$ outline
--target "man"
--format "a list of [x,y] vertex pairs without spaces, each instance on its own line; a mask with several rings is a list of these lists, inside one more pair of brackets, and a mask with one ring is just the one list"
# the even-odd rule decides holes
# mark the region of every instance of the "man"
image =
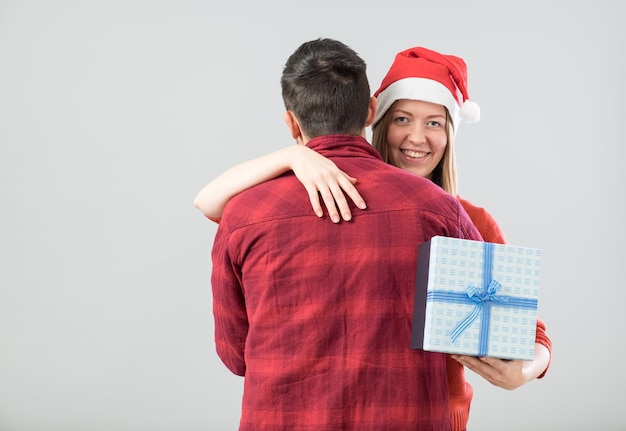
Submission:
[[354,207],[352,221],[337,223],[316,218],[297,178],[291,172],[241,193],[227,203],[214,241],[212,282],[216,348],[221,359],[233,373],[245,377],[240,430],[268,431],[273,430],[403,430],[450,430],[445,354],[410,349],[411,329],[418,244],[438,235],[478,240],[482,239],[456,199],[430,181],[387,164],[365,139],[365,129],[375,117],[376,100],[370,96],[365,63],[349,46],[331,39],[317,39],[302,44],[288,59],[281,78],[282,94],[286,109],[285,120],[293,138],[334,161],[339,168],[359,179],[359,191],[369,206],[364,211]]

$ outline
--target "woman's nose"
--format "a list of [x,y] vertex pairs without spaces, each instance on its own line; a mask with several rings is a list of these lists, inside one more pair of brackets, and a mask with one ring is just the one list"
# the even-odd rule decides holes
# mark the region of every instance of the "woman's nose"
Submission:
[[424,143],[425,139],[425,135],[423,127],[419,126],[420,125],[415,125],[409,129],[407,138],[409,142],[416,144]]

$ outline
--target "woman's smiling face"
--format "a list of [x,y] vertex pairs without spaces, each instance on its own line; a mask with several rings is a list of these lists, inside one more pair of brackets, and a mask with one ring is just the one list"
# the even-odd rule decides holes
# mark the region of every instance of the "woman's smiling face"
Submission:
[[392,118],[387,135],[387,141],[390,163],[397,167],[404,169],[426,178],[431,179],[433,171],[443,157],[447,144],[446,121],[446,110],[442,105],[416,100],[401,99],[397,101],[391,113]]

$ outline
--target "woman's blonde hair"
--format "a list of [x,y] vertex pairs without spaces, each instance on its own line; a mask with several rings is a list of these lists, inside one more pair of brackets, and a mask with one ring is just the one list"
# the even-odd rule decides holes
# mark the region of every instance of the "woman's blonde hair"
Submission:
[[[446,114],[446,129],[447,143],[445,151],[441,161],[433,171],[431,175],[431,180],[447,192],[456,197],[457,195],[457,177],[456,160],[454,146],[454,127],[448,109],[444,107]],[[392,113],[397,102],[396,100],[384,114],[382,118],[372,127],[372,146],[379,152],[386,163],[390,163],[387,139],[388,130],[392,120]]]

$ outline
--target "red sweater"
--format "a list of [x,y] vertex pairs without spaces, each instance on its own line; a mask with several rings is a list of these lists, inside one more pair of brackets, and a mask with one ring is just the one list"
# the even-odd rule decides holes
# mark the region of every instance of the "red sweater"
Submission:
[[[449,356],[447,358],[447,368],[450,403],[450,408],[452,420],[452,431],[460,431],[465,429],[468,421],[471,401],[473,394],[473,390],[470,384],[465,380],[464,367]],[[504,233],[493,217],[483,208],[474,205],[470,202],[457,196],[459,201],[480,233],[484,241],[489,242],[506,244],[508,241]],[[537,318],[536,338],[536,342],[542,344],[552,353],[552,346],[550,338],[546,334],[546,327],[543,321]],[[542,379],[547,369],[538,377]]]

